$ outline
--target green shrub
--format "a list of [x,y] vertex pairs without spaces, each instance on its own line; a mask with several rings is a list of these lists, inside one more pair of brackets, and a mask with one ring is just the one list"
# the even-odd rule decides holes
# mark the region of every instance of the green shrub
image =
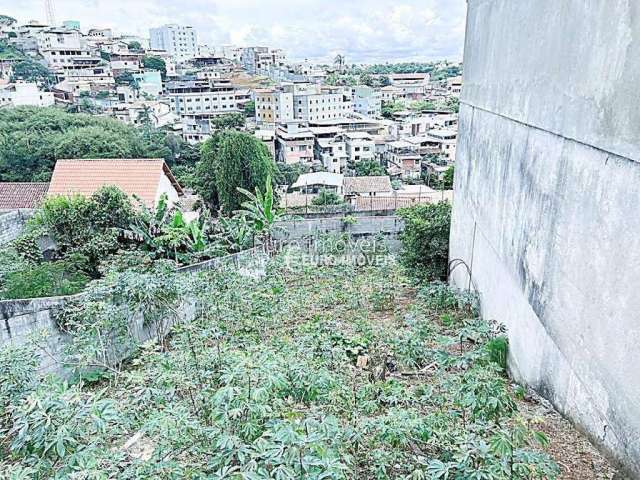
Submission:
[[74,264],[68,261],[57,261],[27,266],[26,269],[12,272],[6,275],[0,297],[4,299],[16,299],[68,295],[80,292],[89,281],[89,277]]
[[449,237],[451,218],[451,205],[445,201],[434,204],[419,205],[398,210],[398,214],[405,220],[405,229],[400,236],[402,243],[402,249],[400,258],[401,262],[413,274],[418,278],[429,281],[438,280],[446,280],[448,271]]
[[16,345],[10,344],[0,349],[0,429],[9,422],[9,407],[20,401],[36,384],[36,377],[37,357],[31,347],[27,345]]
[[491,340],[486,344],[486,348],[489,354],[489,357],[491,361],[498,365],[504,370],[506,370],[507,366],[508,339],[502,335]]
[[322,189],[317,197],[312,200],[312,204],[317,206],[334,205],[339,205],[343,203],[341,199],[337,193],[326,189]]

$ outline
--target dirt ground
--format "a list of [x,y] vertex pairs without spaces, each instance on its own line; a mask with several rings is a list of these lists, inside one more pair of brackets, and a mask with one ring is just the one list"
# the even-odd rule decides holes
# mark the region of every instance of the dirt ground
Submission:
[[518,401],[520,412],[528,418],[539,418],[544,421],[535,428],[545,432],[550,440],[550,445],[547,451],[559,465],[562,471],[560,479],[565,480],[626,480],[598,451],[570,422],[565,419],[545,400],[534,394],[528,394],[525,400]]

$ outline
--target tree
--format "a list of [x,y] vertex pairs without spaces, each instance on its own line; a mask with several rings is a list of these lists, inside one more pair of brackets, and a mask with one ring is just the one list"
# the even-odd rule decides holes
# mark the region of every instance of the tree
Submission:
[[442,188],[448,190],[453,189],[454,181],[454,167],[452,164],[445,172],[443,176],[442,184]]
[[436,107],[434,103],[429,101],[424,100],[420,100],[418,101],[412,102],[409,107],[412,110],[417,111],[434,110]]
[[17,23],[16,19],[7,15],[0,15],[0,25],[5,26],[9,26],[13,25]]
[[128,44],[128,48],[130,51],[138,53],[143,51],[142,46],[139,41],[133,41]]
[[384,102],[381,109],[381,113],[382,117],[388,119],[392,118],[394,113],[401,111],[405,109],[405,105],[400,102],[395,101],[393,102]]
[[312,204],[316,206],[339,205],[343,203],[339,195],[333,191],[325,189],[322,189],[316,198],[312,199]]
[[155,70],[160,72],[163,79],[166,77],[166,63],[161,57],[145,55],[142,60],[143,68],[150,70]]
[[253,100],[248,102],[247,102],[244,107],[244,113],[246,117],[254,117],[256,113],[255,101]]
[[54,77],[50,70],[40,63],[30,59],[26,59],[13,64],[13,76],[12,81],[18,80],[23,80],[29,82],[34,82],[46,87],[50,87],[54,82]]
[[0,109],[0,181],[47,181],[57,160],[63,158],[163,158],[168,164],[172,164],[184,154],[194,156],[190,149],[186,149],[182,140],[176,141],[173,134],[168,134],[156,129],[146,131],[113,119],[77,113],[68,113],[58,108],[20,107]]
[[273,178],[276,167],[266,146],[253,135],[228,129],[224,129],[203,143],[201,150],[201,158],[196,167],[196,175],[197,181],[196,190],[210,207],[215,209],[219,208],[227,214],[239,209],[245,199],[243,194],[239,192],[238,187],[252,192],[258,187],[264,186],[267,178]]
[[418,277],[427,281],[446,280],[448,271],[449,237],[451,218],[451,205],[447,202],[441,202],[434,204],[424,204],[398,210],[398,215],[405,220],[405,230],[401,233],[402,249],[400,257],[402,264]]
[[356,176],[376,176],[387,175],[386,169],[378,162],[374,160],[363,160],[355,163],[355,170]]
[[239,113],[229,113],[214,117],[212,120],[214,127],[219,130],[228,129],[236,129],[244,127],[246,120],[244,115]]
[[284,163],[278,163],[277,168],[276,183],[279,185],[291,185],[297,180],[300,175],[311,172],[311,168],[309,165],[301,163],[288,164]]
[[337,65],[340,72],[342,72],[344,68],[346,60],[345,56],[341,54],[338,54],[334,59],[334,65]]
[[243,209],[238,212],[247,218],[254,231],[269,243],[276,222],[282,214],[281,210],[277,208],[277,204],[273,190],[272,179],[270,175],[266,178],[264,194],[257,187],[254,194],[242,188],[238,188],[238,191],[246,196],[248,200],[242,204]]

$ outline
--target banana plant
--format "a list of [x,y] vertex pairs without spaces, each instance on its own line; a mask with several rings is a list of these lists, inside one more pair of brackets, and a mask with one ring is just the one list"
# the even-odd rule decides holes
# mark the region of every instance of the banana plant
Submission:
[[276,223],[282,216],[283,210],[277,207],[276,199],[273,191],[271,175],[266,178],[264,195],[258,187],[254,194],[242,188],[236,189],[249,199],[242,204],[243,209],[235,213],[245,216],[254,229],[256,233],[266,241],[270,240]]

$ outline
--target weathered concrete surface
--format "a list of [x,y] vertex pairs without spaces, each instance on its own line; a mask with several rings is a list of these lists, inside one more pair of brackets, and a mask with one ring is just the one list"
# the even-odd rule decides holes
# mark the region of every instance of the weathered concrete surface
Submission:
[[[640,3],[620,0],[514,2],[510,0],[469,0],[465,58],[465,82],[461,110],[450,258],[463,258],[473,270],[473,282],[481,294],[483,315],[507,324],[510,341],[510,368],[514,375],[550,400],[635,478],[640,478],[640,217],[636,212],[640,201],[640,104],[636,91],[640,73]],[[453,281],[466,288],[469,276],[460,268],[453,274]]]
[[26,222],[33,214],[33,210],[22,209],[20,210],[15,210],[4,212],[0,212],[0,245],[4,245],[18,238],[24,229]]

